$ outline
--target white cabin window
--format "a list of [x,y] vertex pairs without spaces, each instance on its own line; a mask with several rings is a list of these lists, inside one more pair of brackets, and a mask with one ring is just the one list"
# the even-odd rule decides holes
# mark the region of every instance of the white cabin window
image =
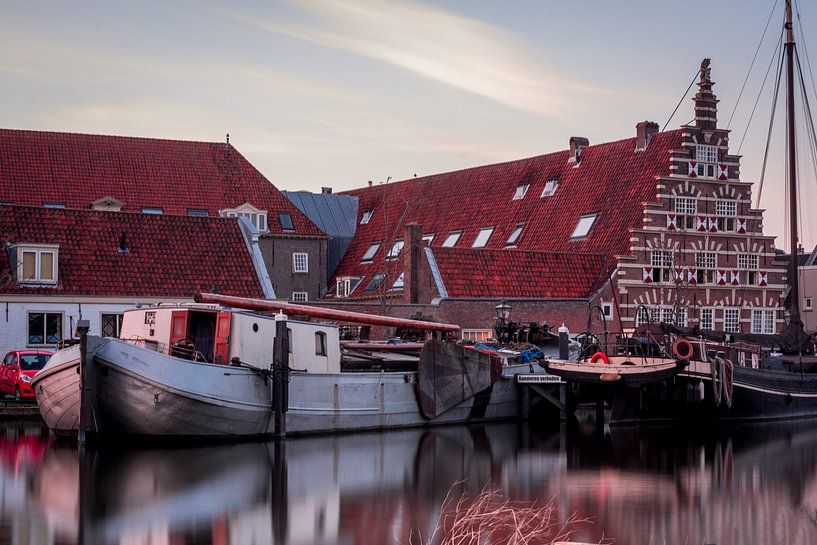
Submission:
[[513,196],[512,200],[518,200],[523,199],[528,189],[530,184],[526,183],[518,185]]
[[547,181],[540,196],[540,198],[553,196],[558,188],[559,183],[557,179]]
[[480,229],[480,230],[472,246],[474,248],[482,248],[486,246],[493,232],[494,227],[488,227]]
[[307,302],[308,300],[308,292],[300,291],[296,292],[292,292],[291,297],[291,301],[296,302]]
[[404,242],[403,239],[397,239],[390,250],[387,255],[387,259],[391,260],[398,258],[404,246]]
[[442,247],[454,247],[457,243],[462,234],[461,230],[456,231],[451,231],[447,236],[442,245]]
[[368,209],[370,210],[365,210],[362,215],[360,222],[360,224],[368,224],[373,215],[373,209]]
[[524,228],[525,223],[521,223],[516,225],[514,229],[509,236],[505,243],[505,247],[511,247],[516,245],[521,235]]
[[377,241],[372,243],[366,251],[363,256],[361,260],[362,263],[371,262],[381,245],[381,241]]
[[588,235],[594,224],[597,218],[597,214],[588,214],[580,217],[574,230],[571,236],[572,239],[584,238]]
[[63,313],[39,312],[28,312],[28,339],[27,344],[30,346],[52,346],[58,344],[63,338],[62,331],[63,317]]
[[293,252],[293,273],[308,273],[308,253],[304,252]]
[[326,337],[327,337],[325,332],[315,332],[315,351],[316,355],[321,356],[327,356],[327,344]]
[[55,244],[33,245],[25,245],[19,244],[13,246],[17,255],[17,282],[22,285],[31,284],[41,285],[46,284],[57,284],[58,278],[58,258],[59,246]]
[[740,332],[740,325],[739,321],[740,315],[740,309],[736,308],[725,308],[723,312],[724,312],[724,331],[732,333]]

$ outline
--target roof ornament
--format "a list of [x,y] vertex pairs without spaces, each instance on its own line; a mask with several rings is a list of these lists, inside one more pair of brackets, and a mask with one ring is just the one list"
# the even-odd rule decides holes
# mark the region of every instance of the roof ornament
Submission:
[[701,62],[700,75],[700,82],[703,83],[707,82],[711,82],[710,71],[710,58],[706,58]]
[[228,133],[226,133],[226,144],[229,145],[230,143],[230,134]]

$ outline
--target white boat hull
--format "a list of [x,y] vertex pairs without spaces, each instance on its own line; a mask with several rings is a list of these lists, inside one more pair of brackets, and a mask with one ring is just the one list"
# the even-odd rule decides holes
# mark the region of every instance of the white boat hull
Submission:
[[32,384],[42,417],[49,428],[59,435],[68,435],[76,433],[79,427],[80,411],[80,377],[79,373],[80,355],[80,348],[78,344],[58,351],[51,357],[45,367],[34,376]]

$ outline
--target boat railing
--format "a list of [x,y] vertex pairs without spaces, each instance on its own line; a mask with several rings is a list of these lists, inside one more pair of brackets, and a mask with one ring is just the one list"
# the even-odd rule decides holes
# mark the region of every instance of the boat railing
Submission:
[[152,350],[161,354],[170,355],[170,346],[164,343],[139,336],[135,335],[121,339],[128,343],[139,347]]

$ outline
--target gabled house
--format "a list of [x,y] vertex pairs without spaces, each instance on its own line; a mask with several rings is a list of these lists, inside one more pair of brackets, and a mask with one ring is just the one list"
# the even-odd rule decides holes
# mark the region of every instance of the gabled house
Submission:
[[0,205],[0,304],[3,308],[0,331],[0,352],[25,348],[54,348],[60,340],[73,337],[78,319],[89,319],[93,335],[118,336],[123,311],[138,305],[165,302],[192,302],[193,295],[199,291],[260,298],[270,297],[272,288],[257,242],[253,242],[252,232],[242,219],[164,215],[153,217],[137,212],[115,212]]
[[[140,213],[150,216],[173,216],[245,218],[253,226],[273,284],[276,299],[316,300],[325,284],[327,236],[285,197],[229,143],[198,142],[100,135],[0,129],[0,204],[18,205],[62,209]],[[211,242],[206,239],[190,238],[190,244],[207,248]]]

